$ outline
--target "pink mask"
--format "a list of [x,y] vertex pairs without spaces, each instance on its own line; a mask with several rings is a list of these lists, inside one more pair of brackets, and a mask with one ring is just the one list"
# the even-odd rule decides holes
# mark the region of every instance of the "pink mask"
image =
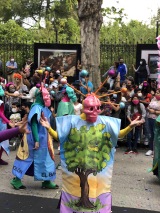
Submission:
[[156,96],[158,95],[155,96],[157,100],[160,100],[160,95]]
[[45,106],[48,107],[51,105],[51,100],[50,95],[48,91],[44,86],[42,82],[41,87],[42,95],[44,102]]
[[134,101],[132,101],[134,105],[135,103],[135,105],[139,104],[139,100],[133,100]]
[[83,111],[86,115],[86,121],[92,123],[96,122],[98,115],[101,111],[100,109],[101,103],[98,98],[94,95],[92,94],[91,94],[87,95],[87,96],[83,102]]

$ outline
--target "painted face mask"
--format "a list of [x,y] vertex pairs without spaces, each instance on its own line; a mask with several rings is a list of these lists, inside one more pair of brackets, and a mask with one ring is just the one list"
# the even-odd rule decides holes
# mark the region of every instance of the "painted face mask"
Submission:
[[92,94],[89,94],[85,99],[83,102],[83,111],[86,115],[86,121],[92,123],[96,122],[98,115],[101,111],[100,109],[101,103],[97,97]]
[[42,83],[41,88],[42,94],[45,106],[48,107],[51,105],[51,100],[50,95],[48,91],[44,86]]
[[132,100],[133,104],[138,105],[139,104],[139,100],[133,100],[133,102]]

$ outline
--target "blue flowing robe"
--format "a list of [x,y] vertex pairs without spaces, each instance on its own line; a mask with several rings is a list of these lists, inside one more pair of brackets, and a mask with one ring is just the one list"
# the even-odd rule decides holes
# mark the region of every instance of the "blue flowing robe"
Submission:
[[[35,104],[31,109],[29,114],[28,117],[28,127],[29,131],[31,131],[27,136],[27,140],[29,151],[29,157],[25,160],[21,160],[17,158],[15,159],[12,171],[13,175],[21,179],[22,179],[25,174],[33,176],[35,180],[42,181],[51,180],[55,180],[56,176],[56,169],[54,160],[51,158],[48,147],[48,133],[45,127],[44,127],[39,123],[42,112],[43,112],[45,117],[49,120],[50,116],[51,116],[51,112],[47,107],[43,107],[39,104]],[[36,113],[37,115],[38,128],[39,140],[39,144],[40,146],[38,150],[34,150],[33,148],[35,147],[35,143],[31,129],[31,121],[33,117]]]

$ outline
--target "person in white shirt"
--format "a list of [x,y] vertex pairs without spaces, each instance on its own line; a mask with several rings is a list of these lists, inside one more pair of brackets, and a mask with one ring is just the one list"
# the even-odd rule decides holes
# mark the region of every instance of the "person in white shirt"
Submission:
[[75,115],[80,115],[82,112],[82,108],[83,108],[82,104],[77,101],[75,102],[74,102],[73,106],[74,104],[74,109]]

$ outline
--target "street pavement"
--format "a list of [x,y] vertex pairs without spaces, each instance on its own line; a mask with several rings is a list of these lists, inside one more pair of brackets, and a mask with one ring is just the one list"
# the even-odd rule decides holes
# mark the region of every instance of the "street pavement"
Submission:
[[[158,178],[151,173],[148,173],[148,169],[152,167],[152,160],[153,160],[151,156],[144,156],[147,149],[143,148],[138,148],[139,154],[124,154],[126,147],[121,145],[116,151],[115,157],[115,161],[113,173],[112,186],[112,202],[113,206],[148,210],[160,212],[160,207],[159,203],[160,197],[160,182]],[[14,195],[24,195],[45,198],[59,199],[62,183],[61,170],[57,170],[57,178],[55,182],[61,187],[57,190],[41,189],[41,182],[34,181],[33,177],[24,176],[23,183],[27,188],[24,190],[14,190],[12,186],[10,185],[10,181],[13,177],[11,172],[14,160],[16,155],[16,151],[11,151],[10,156],[2,155],[3,159],[8,161],[10,165],[4,166],[0,166],[0,178],[1,182],[0,187],[0,196],[4,193],[8,193]],[[55,148],[56,160],[56,164],[58,164],[59,160],[58,150]],[[4,213],[0,209],[0,213]]]

